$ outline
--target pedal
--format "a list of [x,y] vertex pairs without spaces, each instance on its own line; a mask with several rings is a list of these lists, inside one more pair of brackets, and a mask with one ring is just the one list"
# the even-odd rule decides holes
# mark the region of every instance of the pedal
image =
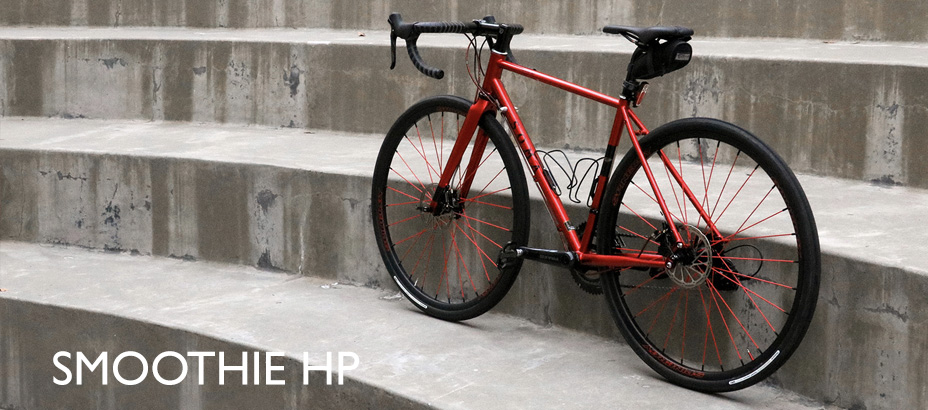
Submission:
[[517,246],[511,242],[509,242],[499,252],[497,260],[497,265],[498,269],[503,270],[513,266],[520,262],[522,258]]

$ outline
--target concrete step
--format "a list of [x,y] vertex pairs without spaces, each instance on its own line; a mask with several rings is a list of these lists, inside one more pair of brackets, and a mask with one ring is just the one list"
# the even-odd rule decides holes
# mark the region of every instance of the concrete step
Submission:
[[160,26],[218,28],[266,28],[270,27],[351,29],[356,30],[384,30],[389,12],[401,12],[409,21],[468,21],[488,15],[495,15],[499,21],[523,24],[532,33],[561,34],[597,34],[605,24],[640,25],[682,25],[694,28],[700,36],[727,37],[769,37],[882,41],[928,41],[928,23],[921,16],[928,14],[928,4],[916,1],[875,2],[864,0],[847,0],[818,4],[792,0],[770,2],[761,0],[739,1],[658,2],[643,0],[591,0],[565,3],[554,0],[516,0],[503,3],[486,0],[427,2],[404,0],[384,0],[372,2],[308,0],[239,0],[203,3],[178,0],[5,0],[0,15],[0,25],[117,26]]
[[[329,409],[497,409],[566,408],[662,409],[683,407],[694,402],[707,409],[823,409],[824,405],[770,385],[759,385],[740,392],[713,397],[678,388],[658,379],[630,350],[614,341],[498,314],[488,314],[462,324],[447,323],[419,314],[397,292],[358,287],[329,280],[261,271],[245,267],[4,241],[0,243],[0,325],[0,408],[120,408]],[[126,386],[110,375],[109,384],[102,385],[99,370],[83,373],[83,384],[55,385],[53,379],[64,380],[66,374],[52,364],[55,353],[68,352],[71,356],[57,361],[75,374],[77,351],[92,359],[107,351],[110,367],[118,355],[130,351],[139,353],[151,367],[147,377],[140,385]],[[247,387],[241,386],[242,370],[225,372],[225,385],[218,385],[219,357],[206,357],[201,366],[189,356],[187,376],[174,388],[157,383],[153,375],[155,358],[164,352],[176,352],[185,357],[191,351],[224,352],[226,365],[240,365],[242,352],[248,352]],[[311,371],[305,383],[303,365],[325,366],[327,351],[332,353],[334,366],[340,351],[345,357],[344,384],[339,386],[337,374],[327,386],[324,371]],[[176,358],[167,358],[158,365],[160,377],[170,380],[183,376]],[[141,375],[137,358],[126,358],[118,367],[122,377],[131,380]],[[265,352],[282,352],[271,364],[281,367],[270,376],[284,386],[267,385]],[[253,377],[255,351],[259,354],[259,381]],[[41,317],[41,329],[34,324]]]
[[[0,121],[0,239],[73,245],[187,259],[229,262],[316,276],[335,281],[390,288],[392,284],[381,263],[371,232],[369,192],[370,177],[380,141],[377,137],[323,131],[211,125],[83,120],[8,118]],[[928,208],[928,192],[912,188],[879,186],[839,179],[799,175],[817,218],[823,250],[823,275],[819,306],[809,334],[792,360],[772,378],[777,384],[817,400],[847,407],[912,408],[928,400],[923,387],[928,363],[922,353],[927,347],[925,295],[928,290],[928,270],[919,245]],[[528,263],[507,298],[493,311],[516,315],[542,325],[553,324],[614,339],[617,333],[600,298],[581,293],[564,271]],[[539,247],[559,247],[539,199],[532,200],[532,244]]]
[[[382,134],[403,109],[423,97],[438,94],[473,95],[473,88],[462,61],[466,44],[461,36],[425,36],[419,41],[428,62],[446,70],[449,81],[435,81],[419,74],[400,53],[397,71],[389,71],[388,33],[321,30],[257,30],[5,28],[0,29],[0,97],[5,115],[240,123]],[[919,159],[928,154],[928,143],[917,134],[928,125],[928,82],[922,81],[928,71],[928,44],[869,43],[860,44],[797,40],[736,40],[706,39],[693,41],[697,56],[691,66],[653,82],[648,100],[638,113],[652,127],[680,117],[705,116],[721,118],[749,129],[773,146],[796,170],[822,175],[928,188],[928,172]],[[506,80],[534,141],[553,147],[597,148],[604,145],[615,111],[547,86],[510,76]],[[527,36],[518,36],[513,47],[522,64],[616,96],[632,45],[617,37]]]

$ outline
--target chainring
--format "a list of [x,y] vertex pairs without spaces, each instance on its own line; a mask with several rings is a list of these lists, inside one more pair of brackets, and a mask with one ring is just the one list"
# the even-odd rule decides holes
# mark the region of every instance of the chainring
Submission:
[[[570,269],[571,276],[580,289],[590,294],[597,295],[603,294],[603,290],[599,271],[589,269],[583,270],[575,268]],[[578,237],[582,238],[586,227],[586,222],[582,222],[576,229]],[[596,239],[594,235],[593,243],[594,245]]]

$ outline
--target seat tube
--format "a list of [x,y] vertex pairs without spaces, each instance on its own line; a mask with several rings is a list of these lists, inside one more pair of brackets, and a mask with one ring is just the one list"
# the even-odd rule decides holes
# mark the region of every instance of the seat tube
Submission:
[[534,181],[538,186],[550,214],[563,238],[568,249],[572,251],[580,251],[580,241],[574,229],[570,225],[567,213],[559,197],[554,191],[545,175],[543,166],[532,141],[528,138],[527,133],[504,87],[499,79],[491,80],[492,91],[502,106],[506,108],[503,113],[507,120],[519,147],[528,165]]

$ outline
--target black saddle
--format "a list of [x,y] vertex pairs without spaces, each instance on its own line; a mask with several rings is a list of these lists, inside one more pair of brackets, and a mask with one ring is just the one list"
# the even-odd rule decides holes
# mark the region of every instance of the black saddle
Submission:
[[612,25],[603,27],[603,32],[609,34],[620,34],[640,46],[645,46],[662,39],[668,41],[680,39],[684,41],[688,41],[694,33],[693,29],[679,26],[660,26],[648,27],[616,26]]

